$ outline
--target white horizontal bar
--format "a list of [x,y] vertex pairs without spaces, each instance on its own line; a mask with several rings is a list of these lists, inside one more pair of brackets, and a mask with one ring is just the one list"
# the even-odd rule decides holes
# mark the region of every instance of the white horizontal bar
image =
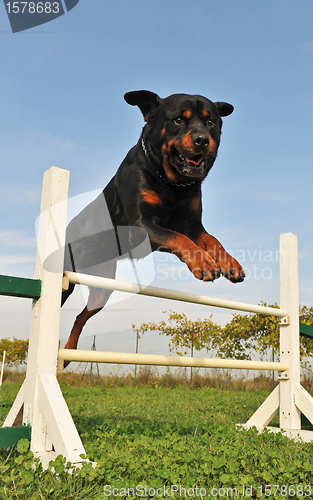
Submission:
[[280,309],[263,306],[244,303],[216,298],[209,297],[201,295],[166,289],[152,286],[147,286],[106,278],[71,272],[66,272],[65,275],[68,279],[70,283],[85,285],[90,287],[107,289],[150,296],[199,304],[217,307],[237,310],[260,314],[267,316],[284,317],[289,314],[285,311]]
[[200,358],[175,356],[153,355],[112,352],[80,350],[66,349],[59,349],[58,358],[67,361],[90,362],[99,363],[108,363],[127,364],[144,365],[167,366],[187,367],[222,368],[256,370],[267,370],[284,371],[289,369],[289,365],[285,363],[273,362],[268,362],[241,360],[218,359],[208,358]]

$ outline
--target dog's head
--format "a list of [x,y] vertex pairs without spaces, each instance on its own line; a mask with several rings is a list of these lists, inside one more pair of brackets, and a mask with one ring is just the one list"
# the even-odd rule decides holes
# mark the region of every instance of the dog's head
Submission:
[[183,182],[187,178],[191,180],[203,180],[211,168],[216,158],[220,140],[222,121],[221,117],[230,115],[234,110],[233,106],[224,102],[213,102],[206,98],[198,95],[174,94],[162,100],[157,94],[147,91],[136,91],[127,93],[124,97],[127,103],[139,107],[147,123],[144,128],[142,137],[144,142],[146,153],[162,164],[166,177],[170,183]]

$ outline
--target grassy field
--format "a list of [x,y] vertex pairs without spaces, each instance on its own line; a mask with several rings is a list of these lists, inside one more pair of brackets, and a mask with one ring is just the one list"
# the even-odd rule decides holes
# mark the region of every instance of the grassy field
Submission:
[[[259,436],[255,430],[244,431],[236,428],[235,423],[245,423],[270,392],[269,389],[258,390],[255,386],[242,384],[241,391],[237,387],[220,389],[204,387],[190,389],[180,385],[170,388],[161,386],[155,381],[143,386],[108,387],[108,385],[78,386],[69,378],[60,385],[84,444],[88,457],[99,464],[94,471],[89,465],[68,475],[66,465],[60,456],[54,464],[55,471],[42,471],[39,462],[32,470],[33,460],[27,442],[20,442],[16,450],[0,450],[0,499],[72,499],[143,498],[274,498],[278,500],[288,498],[313,498],[313,444],[306,444],[290,441],[281,434],[275,435],[265,432]],[[13,402],[19,383],[6,383],[0,390],[0,425]]]

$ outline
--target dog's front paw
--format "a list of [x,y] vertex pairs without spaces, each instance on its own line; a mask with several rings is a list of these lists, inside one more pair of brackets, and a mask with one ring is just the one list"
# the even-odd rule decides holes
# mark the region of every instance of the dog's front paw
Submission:
[[241,282],[245,279],[245,274],[243,269],[236,259],[230,256],[216,238],[206,233],[207,232],[202,232],[198,238],[197,238],[196,242],[201,248],[205,248],[212,258],[219,269],[221,274],[232,282]]
[[245,276],[244,270],[237,260],[232,257],[228,254],[227,254],[223,260],[218,262],[219,267],[220,265],[221,274],[234,283],[242,282],[244,280]]
[[218,278],[219,278],[221,274],[221,270],[219,266],[211,256],[208,252],[199,248],[188,258],[184,258],[184,260],[190,270],[194,275],[198,279],[205,281],[213,281]]

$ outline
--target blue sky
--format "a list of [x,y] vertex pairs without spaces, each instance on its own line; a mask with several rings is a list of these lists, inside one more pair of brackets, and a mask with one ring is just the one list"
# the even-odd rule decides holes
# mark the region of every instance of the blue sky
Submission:
[[[128,1],[80,0],[77,6],[65,15],[51,22],[23,32],[12,34],[4,5],[0,7],[0,127],[1,173],[0,274],[33,277],[36,246],[35,237],[35,220],[38,216],[43,172],[52,165],[71,170],[70,197],[104,187],[114,174],[127,152],[137,141],[144,123],[140,111],[126,104],[123,99],[124,92],[147,88],[163,97],[178,92],[204,95],[212,100],[227,101],[235,106],[234,114],[224,119],[222,139],[218,159],[203,186],[204,226],[240,259],[249,276],[243,284],[233,285],[222,278],[213,283],[202,283],[184,272],[184,265],[170,258],[161,266],[156,255],[154,261],[155,285],[248,302],[279,302],[279,265],[276,257],[280,233],[293,232],[299,239],[300,302],[309,306],[313,306],[313,288],[311,259],[313,255],[312,188],[313,74],[313,3],[309,0],[292,1],[288,0],[170,0]],[[100,347],[112,350],[133,349],[132,333],[113,336],[112,332],[131,330],[130,324],[163,319],[162,310],[184,311],[191,317],[205,317],[210,313],[217,322],[223,323],[231,317],[229,312],[138,297],[118,300],[89,322],[80,346],[88,347],[92,335],[110,334]],[[27,338],[30,301],[2,297],[0,302],[1,336]],[[75,316],[84,305],[81,291],[70,299],[62,315],[61,338],[65,339]],[[152,352],[164,352],[166,341],[152,336],[144,347]],[[129,278],[127,266],[121,266],[120,278]]]

